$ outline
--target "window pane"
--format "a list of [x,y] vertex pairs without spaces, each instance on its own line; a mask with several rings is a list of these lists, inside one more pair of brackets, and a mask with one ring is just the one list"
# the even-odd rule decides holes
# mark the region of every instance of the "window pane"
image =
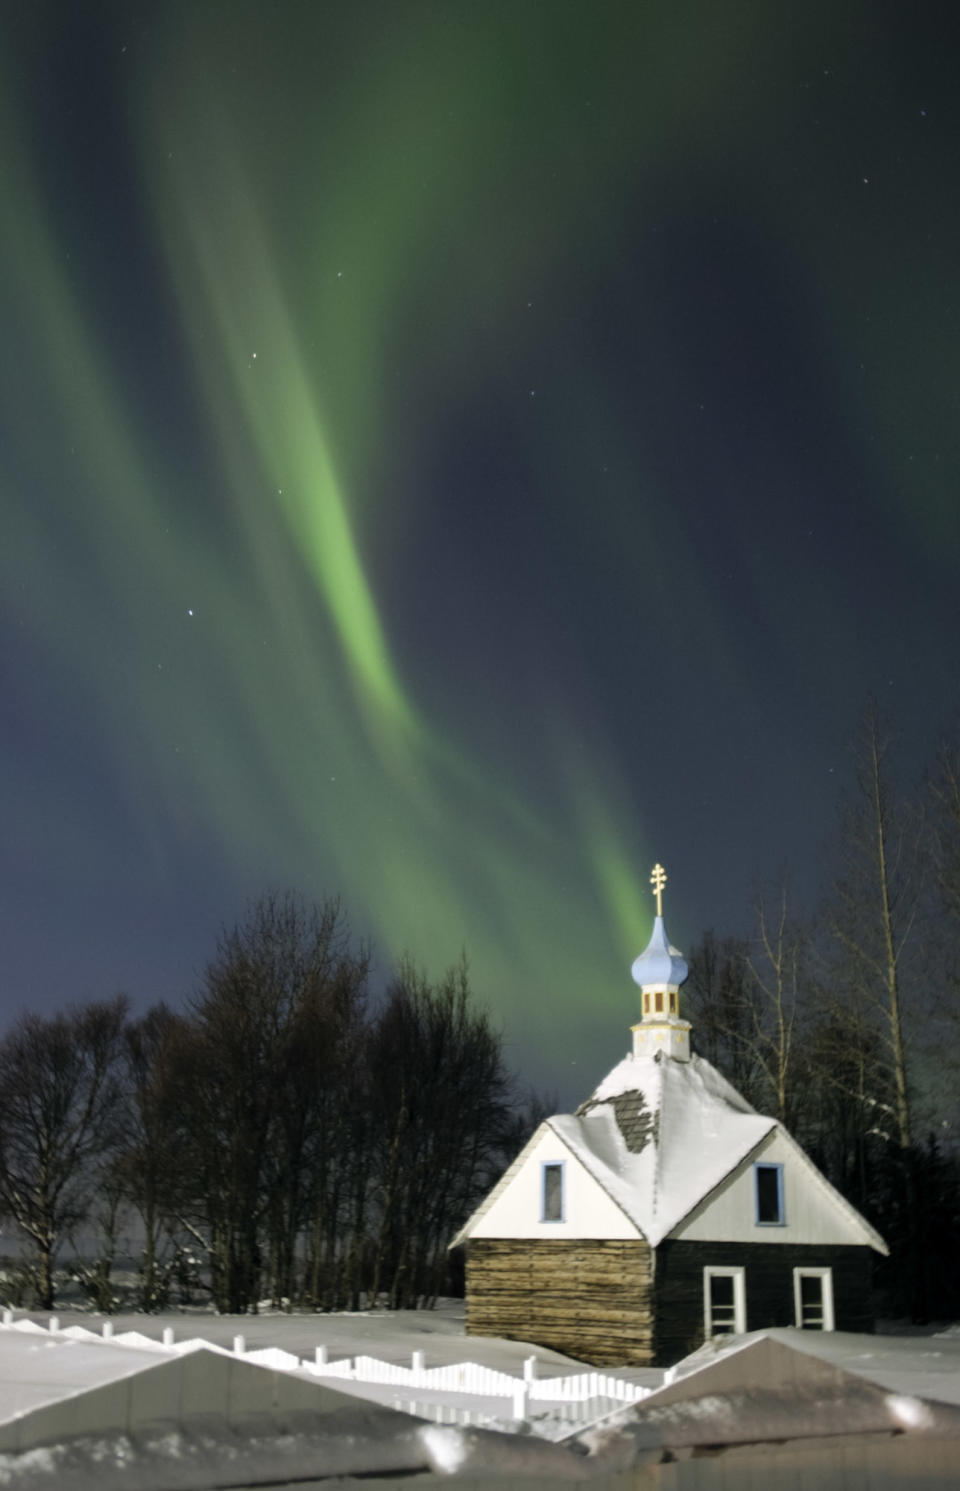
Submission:
[[804,1306],[821,1303],[822,1293],[822,1280],[819,1276],[807,1275],[801,1275],[800,1281],[801,1301]]
[[733,1334],[736,1330],[735,1282],[732,1275],[713,1274],[709,1279],[710,1335]]
[[543,1178],[544,1191],[543,1196],[543,1221],[561,1221],[563,1217],[563,1170],[560,1164],[544,1165]]
[[734,1300],[734,1281],[732,1276],[714,1275],[711,1278],[711,1301],[713,1308],[720,1306],[733,1306]]
[[770,1165],[756,1165],[756,1176],[757,1221],[761,1223],[778,1223],[782,1221],[780,1198],[780,1171],[778,1166]]
[[805,1329],[824,1329],[823,1293],[823,1280],[820,1276],[800,1275],[801,1327]]

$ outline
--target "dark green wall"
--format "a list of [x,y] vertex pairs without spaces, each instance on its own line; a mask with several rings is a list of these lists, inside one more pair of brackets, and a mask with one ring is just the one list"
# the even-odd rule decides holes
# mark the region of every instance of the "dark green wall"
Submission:
[[830,1267],[833,1271],[835,1329],[856,1332],[873,1332],[874,1326],[871,1298],[872,1276],[872,1250],[867,1247],[785,1244],[665,1241],[657,1248],[654,1281],[657,1362],[670,1365],[704,1343],[703,1269],[707,1265],[745,1268],[747,1330],[795,1325],[793,1273],[794,1267]]

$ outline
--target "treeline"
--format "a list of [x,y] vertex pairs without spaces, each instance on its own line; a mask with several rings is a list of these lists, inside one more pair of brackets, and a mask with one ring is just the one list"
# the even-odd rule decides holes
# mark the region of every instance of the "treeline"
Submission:
[[181,1014],[161,1005],[132,1020],[123,997],[51,1016],[24,1015],[0,1044],[0,1210],[22,1239],[21,1256],[7,1265],[7,1294],[42,1308],[54,1307],[58,1259],[74,1274],[98,1309],[114,1308],[119,1241],[132,1229],[141,1246],[135,1306],[157,1311],[200,1287],[220,1312],[252,1311],[260,1300],[320,1309],[357,1308],[379,1298],[397,1309],[431,1303],[447,1282],[449,1239],[526,1136],[498,1031],[472,998],[465,963],[432,982],[408,962],[399,967],[381,999],[370,999],[370,954],[353,946],[337,902],[311,906],[291,895],[264,897],[220,942],[196,996]]
[[960,751],[948,742],[920,784],[910,791],[899,785],[889,725],[873,703],[866,710],[852,754],[851,786],[843,802],[828,888],[814,916],[799,916],[783,876],[772,895],[756,897],[750,930],[744,935],[705,934],[692,950],[684,1000],[697,1050],[719,1068],[758,1110],[778,1116],[837,1188],[878,1228],[892,1252],[876,1271],[880,1310],[919,1322],[960,1317],[960,1278],[954,1265],[960,1241],[960,1176],[957,1036],[960,1031]]

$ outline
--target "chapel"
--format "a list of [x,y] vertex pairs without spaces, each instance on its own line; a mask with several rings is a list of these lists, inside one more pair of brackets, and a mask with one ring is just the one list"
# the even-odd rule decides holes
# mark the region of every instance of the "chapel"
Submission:
[[466,1248],[467,1334],[504,1336],[554,1348],[593,1365],[670,1365],[715,1336],[787,1325],[809,1330],[871,1331],[872,1253],[888,1253],[884,1240],[826,1179],[780,1122],[756,1112],[715,1068],[691,1049],[691,1025],[680,1015],[679,992],[689,968],[666,934],[661,907],[666,874],[658,863],[651,877],[657,904],[652,936],[631,969],[641,996],[641,1018],[632,1028],[632,1048],[575,1112],[546,1119],[453,1240]]

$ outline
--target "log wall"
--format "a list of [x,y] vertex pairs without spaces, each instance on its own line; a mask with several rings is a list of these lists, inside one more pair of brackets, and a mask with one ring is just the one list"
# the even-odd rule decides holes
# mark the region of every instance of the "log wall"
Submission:
[[467,1334],[494,1335],[545,1345],[594,1366],[647,1365],[653,1360],[654,1328],[652,1305],[652,1251],[643,1240],[498,1240],[472,1239],[467,1246],[466,1277]]
[[874,1324],[871,1302],[873,1250],[863,1246],[664,1241],[657,1250],[655,1293],[657,1321],[655,1347],[658,1364],[671,1365],[704,1343],[703,1269],[706,1265],[745,1267],[747,1330],[795,1325],[793,1271],[794,1267],[831,1267],[833,1274],[835,1329],[856,1332],[873,1332]]

